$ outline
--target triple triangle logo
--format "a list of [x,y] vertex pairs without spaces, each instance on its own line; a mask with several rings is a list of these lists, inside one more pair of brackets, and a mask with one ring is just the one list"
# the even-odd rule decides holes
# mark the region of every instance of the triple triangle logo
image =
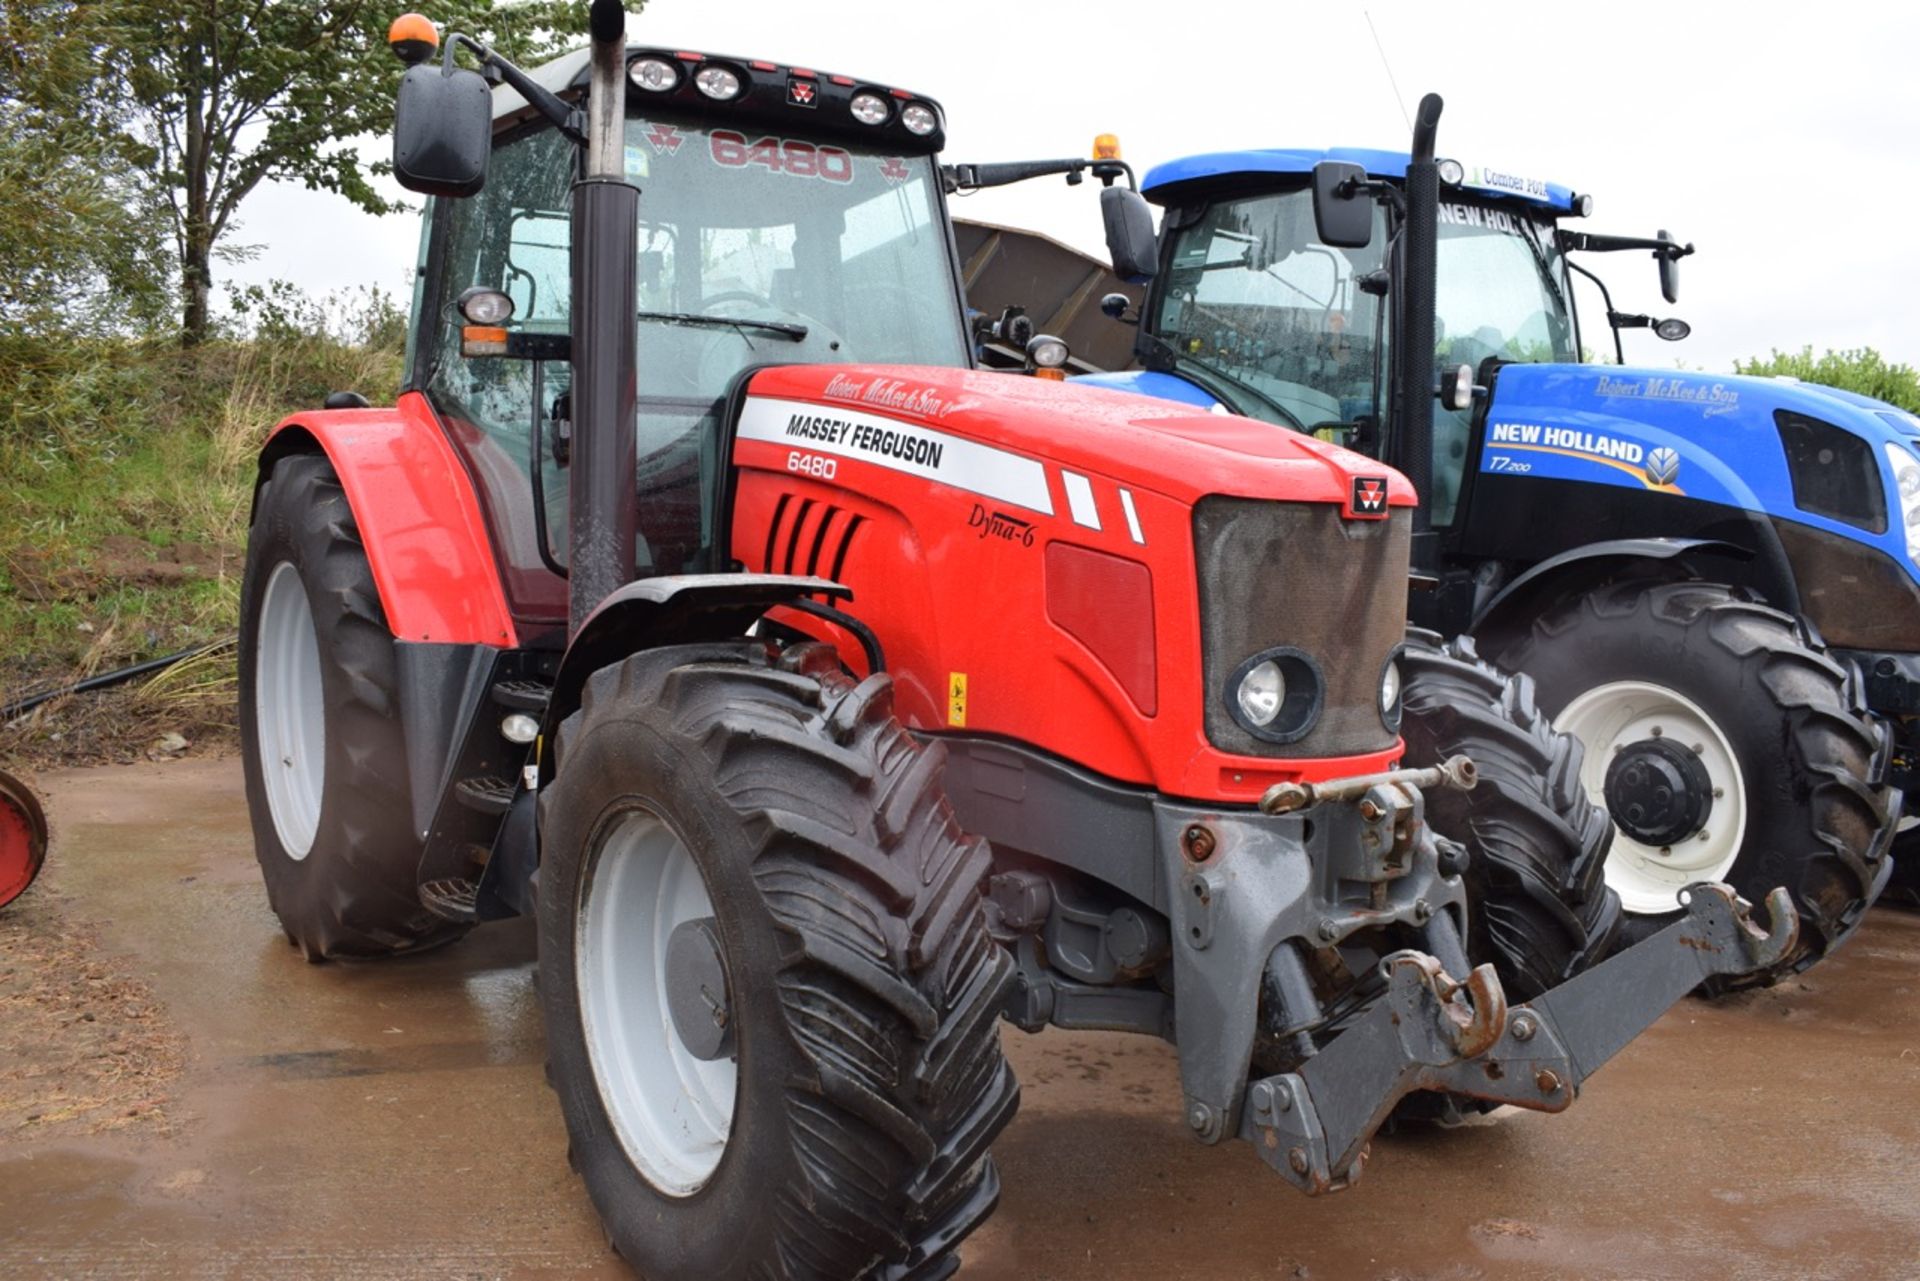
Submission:
[[1354,516],[1364,518],[1380,518],[1387,515],[1388,481],[1385,476],[1356,476],[1352,478],[1351,507]]

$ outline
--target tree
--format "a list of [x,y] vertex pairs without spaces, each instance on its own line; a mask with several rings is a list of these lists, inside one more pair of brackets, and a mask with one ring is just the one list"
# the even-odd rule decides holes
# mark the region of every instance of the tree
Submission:
[[1783,375],[1880,399],[1915,413],[1920,413],[1920,373],[1909,364],[1890,364],[1871,347],[1827,352],[1816,358],[1809,344],[1796,355],[1773,350],[1768,358],[1735,362],[1735,373],[1763,376]]
[[117,82],[97,83],[97,54],[107,38],[96,7],[67,0],[0,0],[0,333],[38,333],[57,329],[84,333],[142,327],[164,313],[170,267],[150,194],[115,138],[128,106]]
[[[131,142],[143,149],[146,167],[164,196],[181,278],[183,341],[191,346],[207,336],[213,262],[242,202],[265,180],[289,180],[340,194],[363,209],[380,214],[398,207],[381,196],[368,179],[390,168],[385,160],[369,163],[351,140],[388,131],[400,68],[385,45],[386,29],[400,5],[366,0],[97,0],[116,15],[118,57],[109,60],[108,75],[125,74],[133,112]],[[585,0],[431,0],[432,17],[518,61],[543,60],[586,29]]]

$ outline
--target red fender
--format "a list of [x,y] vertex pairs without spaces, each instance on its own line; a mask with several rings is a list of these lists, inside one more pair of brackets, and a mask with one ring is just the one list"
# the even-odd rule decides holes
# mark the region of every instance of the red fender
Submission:
[[390,628],[396,638],[408,641],[511,646],[517,639],[483,515],[469,475],[446,438],[428,402],[418,393],[405,393],[394,408],[312,411],[289,417],[276,426],[261,457],[262,478],[279,457],[320,448],[339,477],[358,526]]

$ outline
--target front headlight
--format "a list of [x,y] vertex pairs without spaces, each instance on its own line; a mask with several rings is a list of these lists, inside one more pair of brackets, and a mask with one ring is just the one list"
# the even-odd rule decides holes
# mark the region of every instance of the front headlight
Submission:
[[1402,679],[1396,659],[1390,659],[1383,668],[1379,693],[1380,715],[1388,727],[1397,729],[1401,716]]
[[1894,478],[1899,498],[1907,551],[1910,559],[1916,566],[1920,566],[1920,460],[1912,452],[1893,442],[1885,442],[1884,447]]
[[1306,735],[1317,722],[1324,698],[1323,682],[1317,663],[1303,651],[1285,646],[1264,650],[1245,659],[1234,671],[1224,692],[1227,709],[1237,724],[1257,739],[1278,744],[1293,743]]
[[1268,660],[1257,664],[1242,677],[1236,691],[1236,699],[1243,719],[1254,726],[1263,727],[1270,725],[1279,712],[1286,693],[1286,683],[1276,662]]

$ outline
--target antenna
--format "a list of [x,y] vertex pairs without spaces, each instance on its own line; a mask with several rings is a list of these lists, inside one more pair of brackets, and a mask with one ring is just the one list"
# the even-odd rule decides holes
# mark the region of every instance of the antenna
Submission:
[[1407,111],[1403,96],[1399,90],[1389,62],[1368,10],[1362,10],[1393,93],[1394,98],[1401,111],[1409,132],[1413,127],[1411,118]]

